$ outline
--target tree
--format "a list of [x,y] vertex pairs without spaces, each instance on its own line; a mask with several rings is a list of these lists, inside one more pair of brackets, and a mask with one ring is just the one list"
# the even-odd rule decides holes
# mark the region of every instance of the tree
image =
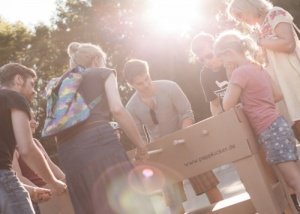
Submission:
[[3,64],[7,63],[11,61],[22,61],[22,60],[25,56],[24,52],[30,45],[31,40],[33,35],[31,31],[25,26],[20,22],[14,23],[16,24],[11,24],[0,18],[0,63]]
[[[120,91],[124,105],[133,93],[122,78],[121,71],[126,60],[130,58],[140,58],[148,61],[150,66],[150,72],[153,79],[168,79],[176,81],[184,90],[192,104],[197,120],[205,119],[209,114],[209,108],[203,96],[199,81],[200,65],[189,63],[189,44],[192,37],[201,31],[205,31],[215,34],[225,28],[231,28],[236,25],[226,19],[224,11],[216,20],[216,14],[225,9],[226,0],[210,0],[202,1],[203,7],[199,8],[199,13],[206,17],[205,21],[197,20],[189,33],[182,35],[161,35],[156,33],[144,21],[142,17],[146,7],[146,1],[138,0],[58,0],[56,14],[52,19],[52,23],[50,27],[40,24],[31,31],[21,23],[12,24],[0,19],[0,63],[4,64],[13,61],[22,63],[37,70],[39,78],[37,82],[38,97],[34,107],[37,111],[39,121],[43,123],[45,116],[44,112],[45,106],[45,101],[42,93],[47,83],[52,77],[60,75],[68,69],[68,58],[66,50],[69,43],[74,41],[81,42],[89,42],[100,45],[108,55],[108,66],[116,69],[118,73],[118,80],[120,84]],[[300,2],[293,0],[280,1],[274,0],[273,3],[286,9],[294,16],[296,22],[300,27]],[[47,140],[43,144],[52,144]]]

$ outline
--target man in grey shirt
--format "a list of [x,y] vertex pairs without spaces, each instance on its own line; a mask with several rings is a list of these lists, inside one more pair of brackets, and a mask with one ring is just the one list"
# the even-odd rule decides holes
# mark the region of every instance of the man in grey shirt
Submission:
[[[124,76],[126,80],[136,91],[127,103],[126,107],[133,117],[142,136],[146,137],[145,129],[147,131],[148,137],[148,142],[151,142],[158,138],[183,128],[186,128],[194,123],[194,117],[191,105],[187,98],[179,86],[173,81],[164,80],[152,81],[150,76],[147,62],[140,60],[134,59],[126,62],[124,69]],[[218,181],[212,171],[210,171],[189,179],[197,195],[204,193],[206,193],[211,204],[214,203],[222,199],[222,195],[217,187]],[[181,202],[186,199],[185,198],[182,182],[179,182],[164,192],[167,203],[171,210],[171,213],[185,213]]]

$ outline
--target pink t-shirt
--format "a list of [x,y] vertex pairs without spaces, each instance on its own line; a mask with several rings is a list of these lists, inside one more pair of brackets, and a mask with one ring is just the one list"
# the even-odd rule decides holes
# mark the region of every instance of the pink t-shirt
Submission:
[[243,105],[244,112],[247,116],[252,127],[257,135],[261,134],[265,130],[280,116],[279,112],[276,109],[275,102],[273,97],[272,88],[272,84],[271,79],[267,72],[261,67],[255,64],[251,63],[246,64],[241,66],[233,71],[230,81],[230,83],[239,86],[242,90],[240,98]]

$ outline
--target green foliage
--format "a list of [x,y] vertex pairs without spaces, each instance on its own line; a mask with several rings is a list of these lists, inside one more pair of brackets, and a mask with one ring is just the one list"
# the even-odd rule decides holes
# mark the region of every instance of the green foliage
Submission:
[[4,20],[0,19],[0,62],[4,64],[5,63],[11,61],[21,61],[24,57],[24,53],[30,44],[32,36],[32,32],[26,28],[23,24],[19,22],[14,24],[9,23]]
[[[214,19],[217,12],[224,10],[224,3],[228,0],[211,0],[203,1],[204,7],[198,12],[206,16],[205,21],[197,21],[188,35],[157,35],[142,19],[145,8],[145,0],[58,0],[56,14],[52,19],[52,23],[50,27],[40,24],[31,31],[21,23],[12,24],[0,19],[0,64],[2,65],[11,61],[19,62],[36,69],[38,76],[37,86],[38,96],[33,108],[37,111],[38,118],[42,127],[45,115],[44,111],[45,101],[42,93],[47,83],[52,77],[61,75],[68,68],[68,57],[66,51],[68,44],[73,41],[82,42],[89,42],[100,45],[108,55],[108,66],[116,69],[118,73],[118,78],[122,100],[125,104],[133,92],[122,79],[121,71],[125,61],[130,58],[140,58],[148,61],[150,66],[150,72],[153,79],[170,79],[179,83],[191,101],[197,120],[201,120],[209,116],[209,105],[205,102],[199,82],[199,65],[189,63],[189,44],[192,36],[201,31],[207,31],[214,34],[225,28],[234,27],[233,23],[228,21],[221,12],[218,20]],[[294,17],[296,22],[300,27],[300,1],[290,0],[273,0],[274,4],[287,9]],[[48,151],[54,152],[55,148],[53,143],[50,139],[43,141]]]

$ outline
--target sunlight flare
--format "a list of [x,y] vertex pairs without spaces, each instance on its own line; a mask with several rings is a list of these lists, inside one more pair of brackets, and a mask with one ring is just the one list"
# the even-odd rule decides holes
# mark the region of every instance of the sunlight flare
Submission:
[[196,11],[199,9],[199,1],[195,0],[148,0],[147,10],[145,14],[146,21],[156,30],[165,33],[178,33],[182,34],[188,32],[192,26],[195,21],[200,18],[200,11]]

